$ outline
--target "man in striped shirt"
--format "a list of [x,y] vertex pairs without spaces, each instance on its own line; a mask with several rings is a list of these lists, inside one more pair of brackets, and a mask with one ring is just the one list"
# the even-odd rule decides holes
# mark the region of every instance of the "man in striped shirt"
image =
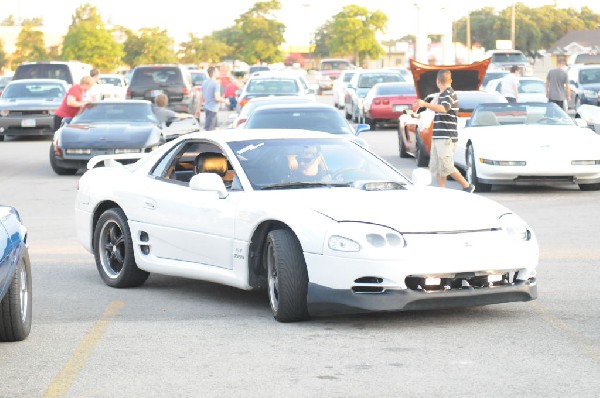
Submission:
[[429,167],[432,173],[436,175],[439,187],[445,187],[448,174],[456,181],[460,183],[464,191],[471,193],[475,190],[475,187],[467,182],[454,165],[453,158],[455,148],[455,144],[458,139],[457,127],[459,106],[456,94],[451,86],[451,74],[449,70],[439,70],[437,76],[437,84],[440,94],[436,104],[426,102],[422,100],[418,100],[415,105],[418,107],[424,107],[435,111]]

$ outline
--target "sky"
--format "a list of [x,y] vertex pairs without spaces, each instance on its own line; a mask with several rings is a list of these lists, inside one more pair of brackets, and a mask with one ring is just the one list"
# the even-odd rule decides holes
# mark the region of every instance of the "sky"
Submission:
[[[76,9],[81,5],[87,3],[95,5],[104,21],[134,29],[145,27],[157,27],[167,30],[177,43],[188,40],[190,32],[199,37],[209,35],[214,31],[232,26],[235,20],[255,4],[256,0],[226,0],[221,2],[202,0],[170,0],[163,2],[157,2],[134,0],[61,0],[57,1],[39,0],[4,0],[0,10],[0,20],[12,15],[18,18],[43,17],[46,26],[50,29],[66,33]],[[380,10],[387,14],[389,19],[386,32],[380,35],[380,39],[397,39],[416,31],[417,9],[416,4],[420,3],[421,12],[426,14],[428,18],[423,18],[427,30],[434,30],[442,18],[448,17],[454,20],[463,17],[470,10],[486,7],[493,7],[499,10],[510,7],[513,2],[509,0],[482,0],[476,1],[466,0],[425,0],[420,2],[412,0],[280,0],[283,9],[276,13],[278,19],[286,25],[285,39],[287,44],[294,45],[308,44],[314,31],[328,19],[340,11],[345,5],[354,4],[364,7],[371,11]],[[577,9],[585,5],[600,14],[600,2],[587,0],[522,0],[528,7],[536,7],[544,5],[555,5],[560,8],[571,7]]]

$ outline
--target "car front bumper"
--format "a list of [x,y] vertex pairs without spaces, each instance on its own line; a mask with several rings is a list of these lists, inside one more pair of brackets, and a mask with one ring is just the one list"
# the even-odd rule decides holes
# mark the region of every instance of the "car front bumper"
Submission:
[[311,283],[308,287],[308,304],[309,312],[313,315],[355,313],[377,311],[435,310],[440,309],[489,305],[502,303],[531,301],[537,298],[537,284],[534,277],[529,280],[505,286],[453,289],[442,291],[429,291],[405,289],[401,290],[387,290],[380,293],[357,293],[351,290],[334,289]]
[[560,165],[558,161],[553,165],[544,167],[514,166],[496,166],[481,164],[477,164],[477,176],[479,181],[487,184],[510,185],[524,185],[552,183],[570,183],[579,184],[600,183],[600,166],[596,165],[582,166],[577,166],[569,165],[564,162]]
[[55,130],[54,127],[54,116],[48,115],[33,115],[29,117],[25,116],[21,117],[9,116],[5,117],[0,117],[0,134],[21,135],[44,135],[53,134]]

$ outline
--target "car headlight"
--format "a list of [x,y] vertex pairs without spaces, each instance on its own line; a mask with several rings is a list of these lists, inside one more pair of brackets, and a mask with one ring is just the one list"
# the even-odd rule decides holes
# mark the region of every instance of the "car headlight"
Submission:
[[9,115],[9,111],[7,110],[0,110],[0,116],[5,117],[7,117]]
[[511,237],[517,240],[526,241],[531,240],[531,232],[528,227],[522,219],[514,214],[510,213],[501,215],[499,219],[502,229]]
[[329,238],[328,245],[330,249],[338,251],[351,252],[356,252],[360,251],[360,245],[356,242],[351,239],[347,238],[338,235],[334,235]]
[[585,89],[587,90],[583,90],[583,93],[585,97],[596,97],[598,93],[596,91],[592,90]]

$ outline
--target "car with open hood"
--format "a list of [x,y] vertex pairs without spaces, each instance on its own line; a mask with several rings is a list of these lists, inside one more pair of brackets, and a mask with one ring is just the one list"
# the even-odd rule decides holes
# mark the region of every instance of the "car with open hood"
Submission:
[[[244,289],[266,291],[274,319],[281,322],[300,321],[317,314],[436,309],[534,300],[537,295],[536,268],[540,251],[533,230],[513,211],[487,198],[455,190],[418,185],[364,147],[331,134],[300,130],[228,130],[190,134],[168,143],[133,164],[123,165],[109,158],[92,159],[89,169],[79,180],[75,214],[78,240],[94,257],[101,280],[112,288],[138,287],[153,273],[197,279]],[[427,170],[418,169],[412,180],[428,183],[432,179]],[[389,211],[400,207],[411,211]],[[106,167],[94,167],[99,160]]]
[[[478,104],[485,103],[508,102],[499,92],[487,92],[481,90],[481,85],[487,69],[490,59],[465,65],[431,65],[423,64],[411,59],[410,66],[418,98],[422,99],[428,102],[437,101],[439,94],[436,81],[438,71],[445,69],[450,70],[452,77],[452,86],[457,95],[459,103],[459,131]],[[434,112],[426,108],[421,108],[416,111],[406,110],[399,118],[398,133],[400,157],[405,158],[412,156],[416,159],[418,167],[428,167],[433,127]]]

